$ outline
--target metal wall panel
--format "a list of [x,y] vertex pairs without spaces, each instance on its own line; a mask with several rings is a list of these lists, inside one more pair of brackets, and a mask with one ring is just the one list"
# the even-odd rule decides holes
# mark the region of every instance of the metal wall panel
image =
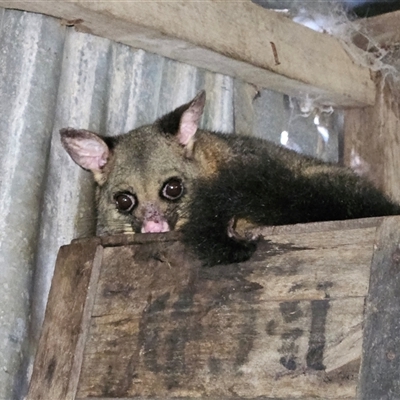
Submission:
[[87,34],[79,33],[62,25],[59,20],[36,14],[0,9],[0,292],[0,400],[21,399],[26,389],[32,360],[39,335],[58,248],[77,237],[94,235],[95,230],[94,189],[91,174],[77,167],[61,147],[58,129],[69,126],[88,129],[107,135],[123,133],[144,124],[153,122],[156,118],[189,100],[201,89],[207,89],[207,101],[202,123],[203,128],[226,132],[238,131],[278,140],[281,128],[285,125],[286,111],[282,108],[283,96],[259,90],[250,85],[231,78],[199,69]]
[[42,209],[34,287],[32,323],[33,333],[37,336],[42,320],[58,247],[68,243],[75,237],[93,234],[95,221],[92,202],[93,194],[93,184],[89,175],[75,165],[61,146],[59,132],[61,128],[70,126],[87,129],[98,130],[99,120],[103,116],[104,104],[104,98],[103,94],[106,88],[109,50],[109,41],[92,36],[79,34],[69,29],[66,36],[60,78],[58,84],[58,94],[56,104],[55,116],[52,128],[51,145]]
[[50,133],[52,129],[62,53],[65,28],[42,16],[13,11],[1,12],[0,62],[0,269],[0,398],[9,400],[13,396],[18,396],[18,381],[24,381],[24,362],[29,351],[28,341],[31,282],[34,266],[41,201],[43,197],[43,185],[46,169]]

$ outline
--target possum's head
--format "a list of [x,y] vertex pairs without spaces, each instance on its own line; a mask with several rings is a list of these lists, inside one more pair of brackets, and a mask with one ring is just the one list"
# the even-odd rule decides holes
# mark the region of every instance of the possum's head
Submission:
[[104,138],[86,130],[67,128],[60,131],[62,144],[73,160],[84,169],[92,171],[97,184],[98,234],[108,234],[138,232],[165,232],[179,228],[185,217],[185,211],[192,189],[193,182],[199,173],[193,156],[194,138],[204,107],[206,92],[202,91],[193,100],[161,118],[154,123],[134,130],[127,134],[109,138]]

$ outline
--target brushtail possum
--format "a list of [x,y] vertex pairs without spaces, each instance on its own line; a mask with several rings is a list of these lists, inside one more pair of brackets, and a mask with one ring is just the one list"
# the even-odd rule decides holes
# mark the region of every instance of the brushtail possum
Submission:
[[153,123],[114,137],[102,137],[87,130],[68,128],[60,130],[62,144],[73,160],[84,169],[92,172],[97,185],[98,235],[139,232],[165,232],[180,229],[183,233],[183,239],[207,265],[223,264],[247,260],[257,247],[255,241],[244,239],[235,232],[235,220],[244,219],[258,225],[278,225],[400,214],[400,207],[383,194],[367,181],[354,174],[351,170],[301,155],[262,139],[232,134],[215,133],[198,128],[205,104],[205,92],[201,91],[192,101],[181,106]]

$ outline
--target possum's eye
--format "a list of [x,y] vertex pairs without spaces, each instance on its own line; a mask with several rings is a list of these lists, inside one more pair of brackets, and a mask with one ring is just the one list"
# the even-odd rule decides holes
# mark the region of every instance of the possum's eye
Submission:
[[161,192],[161,196],[169,200],[176,200],[182,196],[184,189],[182,181],[178,178],[170,178],[163,186]]
[[131,211],[134,207],[136,203],[136,201],[135,196],[129,193],[118,193],[114,195],[114,199],[116,206],[118,210],[123,212],[127,212]]

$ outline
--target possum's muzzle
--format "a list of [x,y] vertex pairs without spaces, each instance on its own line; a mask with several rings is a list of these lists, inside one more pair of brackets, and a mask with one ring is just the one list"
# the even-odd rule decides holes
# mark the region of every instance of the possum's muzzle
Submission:
[[168,222],[160,210],[158,206],[153,203],[146,203],[144,206],[143,217],[143,221],[141,229],[141,233],[156,233],[167,232],[171,230]]

